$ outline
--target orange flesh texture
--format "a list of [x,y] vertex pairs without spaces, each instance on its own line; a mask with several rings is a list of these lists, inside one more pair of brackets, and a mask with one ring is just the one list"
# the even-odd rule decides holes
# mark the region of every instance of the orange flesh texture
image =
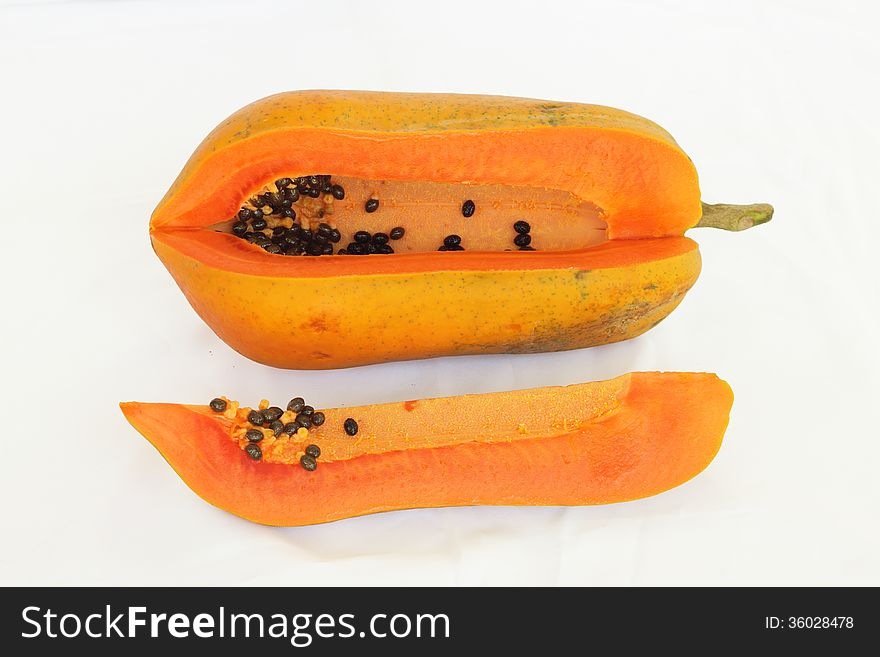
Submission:
[[[496,185],[468,185],[403,181],[379,181],[333,176],[332,181],[345,189],[345,199],[339,200],[326,193],[322,199],[301,198],[293,206],[297,213],[297,222],[305,228],[315,229],[321,221],[339,229],[343,237],[337,248],[344,248],[359,230],[387,234],[397,225],[407,230],[404,238],[390,242],[396,254],[414,252],[435,252],[447,235],[456,234],[462,238],[462,244],[467,250],[484,251],[515,250],[513,222],[528,218],[533,244],[542,250],[568,250],[587,247],[606,241],[606,223],[600,218],[601,210],[566,191]],[[466,219],[462,214],[461,207],[464,200],[474,200],[476,207],[474,215]],[[366,213],[364,206],[369,198],[379,199],[380,205],[376,212]],[[231,220],[215,228],[231,233]],[[268,255],[256,245],[247,245],[264,258]],[[276,191],[274,184],[253,192],[272,191]]]
[[567,192],[602,209],[610,239],[652,237],[681,234],[699,220],[701,211],[696,172],[691,162],[665,130],[645,119],[610,107],[487,96],[413,94],[337,91],[309,91],[278,94],[247,106],[222,123],[200,145],[154,213],[150,228],[203,228],[233,215],[250,193],[279,177],[323,173],[374,181],[410,181],[527,187]]
[[[317,470],[309,473],[298,465],[252,461],[231,438],[233,422],[202,406],[126,403],[121,408],[131,424],[150,440],[182,478],[201,497],[220,508],[253,521],[271,525],[305,525],[394,509],[470,505],[582,505],[625,501],[653,495],[683,483],[704,469],[719,449],[733,401],[728,384],[710,374],[669,373],[638,373],[603,382],[553,388],[323,411],[328,421],[308,439],[322,447]],[[361,428],[355,438],[343,434],[340,419],[355,416]]]
[[[259,442],[265,463],[298,463],[307,445],[315,443],[321,448],[320,462],[331,462],[404,449],[430,448],[469,442],[489,443],[552,437],[574,430],[617,407],[621,380],[603,385],[579,385],[566,388],[549,387],[502,393],[416,400],[378,405],[321,410],[325,415],[325,423],[295,436],[280,435],[276,438],[269,428],[261,428],[264,438]],[[244,435],[247,430],[256,428],[246,420],[251,408],[236,406],[234,413],[218,414],[206,406],[190,407],[194,411],[213,417],[226,428],[230,438],[243,449],[248,442]],[[343,424],[348,417],[358,421],[359,432],[353,437],[344,433]],[[287,410],[280,420],[285,424],[295,419],[296,413]]]

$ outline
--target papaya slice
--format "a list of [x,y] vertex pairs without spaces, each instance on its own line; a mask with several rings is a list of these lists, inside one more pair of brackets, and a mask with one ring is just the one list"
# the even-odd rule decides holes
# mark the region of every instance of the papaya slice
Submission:
[[[261,404],[264,410],[243,408],[221,397],[209,406],[128,402],[120,405],[127,420],[155,446],[194,493],[221,509],[257,523],[282,526],[307,525],[398,509],[475,505],[591,505],[627,501],[655,495],[686,482],[706,468],[720,448],[733,398],[729,385],[711,373],[632,373],[608,381],[516,391],[313,411],[321,416],[319,426],[301,427],[290,433],[272,428],[272,422],[290,423],[289,411]],[[253,412],[268,414],[254,423]]]
[[697,244],[682,234],[698,224],[738,231],[770,219],[772,207],[702,204],[695,167],[666,131],[646,119],[609,107],[490,96],[329,91],[301,91],[276,95],[249,105],[222,123],[203,141],[151,216],[151,244],[196,311],[225,342],[252,360],[282,368],[319,369],[455,354],[552,351],[604,344],[635,337],[659,322],[679,304],[701,271]]

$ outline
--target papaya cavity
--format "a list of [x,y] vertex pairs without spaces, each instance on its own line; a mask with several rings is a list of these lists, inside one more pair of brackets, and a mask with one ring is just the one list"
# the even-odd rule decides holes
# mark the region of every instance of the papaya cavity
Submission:
[[212,225],[209,229],[234,235],[272,255],[362,255],[454,251],[563,251],[586,248],[605,242],[607,237],[601,209],[563,190],[521,186],[368,179],[322,174],[293,177],[281,177],[249,194],[233,218]]
[[260,455],[256,459],[269,463],[298,464],[309,445],[318,445],[320,452],[319,462],[333,462],[400,450],[452,446],[464,443],[501,443],[554,437],[577,430],[586,423],[611,412],[619,405],[619,398],[627,379],[621,378],[607,382],[563,388],[550,387],[510,392],[408,401],[366,406],[315,410],[311,407],[291,400],[285,408],[272,406],[264,399],[255,410],[221,396],[224,405],[221,410],[210,404],[211,413],[227,432],[231,441],[244,451],[253,442],[259,447]]

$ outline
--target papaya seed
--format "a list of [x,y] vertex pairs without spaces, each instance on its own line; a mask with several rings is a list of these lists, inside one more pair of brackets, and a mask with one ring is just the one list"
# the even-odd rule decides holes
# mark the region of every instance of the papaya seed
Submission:
[[276,406],[271,406],[262,411],[262,414],[265,422],[272,422],[279,419],[283,413],[282,409]]

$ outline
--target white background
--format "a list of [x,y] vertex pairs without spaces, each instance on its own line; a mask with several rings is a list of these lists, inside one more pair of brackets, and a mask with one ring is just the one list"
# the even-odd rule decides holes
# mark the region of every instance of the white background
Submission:
[[[440,3],[250,2],[12,2],[0,6],[2,253],[2,390],[5,403],[0,572],[1,584],[585,584],[809,585],[880,584],[878,380],[878,184],[880,180],[880,53],[875,2],[445,2]],[[705,260],[701,278],[677,311],[653,331],[628,343],[562,354],[449,358],[324,372],[285,372],[250,363],[227,348],[195,315],[148,245],[148,216],[198,142],[228,114],[258,97],[300,87],[491,93],[614,105],[647,116],[669,129],[698,166],[705,201],[774,203],[774,222],[742,234],[694,230]],[[465,508],[398,512],[306,528],[273,529],[248,523],[205,504],[186,488],[155,450],[126,423],[116,405],[119,400],[206,402],[220,392],[249,403],[301,394],[323,407],[606,379],[630,370],[713,370],[729,381],[737,394],[725,443],[713,464],[693,482],[649,500],[594,508]]]

